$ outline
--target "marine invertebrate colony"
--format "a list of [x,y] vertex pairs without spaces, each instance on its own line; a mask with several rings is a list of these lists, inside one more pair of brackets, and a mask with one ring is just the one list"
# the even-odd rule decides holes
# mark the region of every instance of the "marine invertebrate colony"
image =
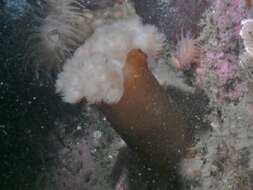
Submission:
[[67,60],[62,71],[58,76],[56,83],[57,92],[61,94],[65,102],[72,103],[77,103],[84,99],[89,103],[96,103],[106,115],[113,125],[116,130],[126,142],[130,146],[155,165],[167,170],[178,161],[184,152],[186,142],[186,133],[183,128],[181,116],[174,110],[171,100],[166,94],[148,68],[148,60],[155,57],[161,51],[164,39],[164,37],[154,26],[142,24],[138,17],[129,17],[131,18],[116,21],[112,23],[99,26],[94,33],[75,53],[71,59]]
[[[244,60],[240,59],[245,56],[250,56],[250,54],[239,56],[241,52],[240,45],[240,38],[241,20],[247,17],[248,13],[244,6],[240,5],[245,1],[236,0],[226,1],[216,0],[204,15],[204,19],[201,23],[203,29],[198,39],[203,49],[203,56],[200,64],[196,71],[196,84],[200,86],[206,93],[210,99],[209,107],[211,111],[207,116],[209,122],[211,127],[205,134],[200,134],[196,135],[197,141],[194,147],[194,154],[191,158],[183,160],[183,175],[190,174],[190,183],[189,188],[194,189],[204,189],[208,190],[219,189],[252,189],[252,182],[250,179],[253,170],[252,159],[252,147],[253,143],[252,138],[252,127],[253,123],[251,114],[248,112],[247,107],[249,101],[253,97],[248,92],[248,88],[249,78],[244,76],[247,71],[240,67],[240,62],[247,62],[251,64],[251,59]],[[248,32],[250,22],[243,21],[241,35],[244,40],[244,44],[248,45],[250,34]]]

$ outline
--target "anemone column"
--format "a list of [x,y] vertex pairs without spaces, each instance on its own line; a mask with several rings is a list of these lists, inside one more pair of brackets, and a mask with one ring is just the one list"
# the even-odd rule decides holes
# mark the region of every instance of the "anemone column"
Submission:
[[177,163],[184,152],[186,141],[186,133],[184,129],[181,115],[175,111],[172,100],[167,95],[164,90],[159,84],[148,68],[146,55],[140,49],[132,49],[127,55],[126,61],[123,69],[124,77],[124,90],[123,95],[118,103],[114,104],[102,104],[101,109],[116,130],[129,146],[146,159],[155,165],[168,170],[173,164]]

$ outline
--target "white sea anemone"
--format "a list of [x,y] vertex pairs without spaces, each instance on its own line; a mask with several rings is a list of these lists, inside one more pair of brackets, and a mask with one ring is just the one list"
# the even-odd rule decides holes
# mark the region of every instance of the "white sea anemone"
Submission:
[[33,28],[33,32],[28,43],[30,51],[29,51],[29,56],[39,67],[44,66],[49,70],[53,69],[54,70],[59,71],[67,58],[71,57],[76,49],[82,45],[85,41],[94,31],[98,26],[107,23],[123,18],[127,17],[130,15],[135,15],[135,11],[131,4],[127,3],[121,4],[122,5],[116,4],[114,6],[97,10],[90,10],[85,7],[81,0],[49,0],[39,6],[37,16],[38,25]]
[[73,57],[67,61],[63,68],[63,72],[60,73],[56,82],[56,88],[58,93],[61,93],[64,101],[70,103],[76,103],[85,98],[90,103],[94,103],[103,101],[107,103],[117,103],[120,99],[123,93],[123,77],[122,70],[127,53],[134,48],[138,48],[145,52],[149,57],[156,56],[158,52],[162,49],[164,39],[164,35],[158,32],[154,26],[142,24],[138,17],[133,17],[128,19],[123,19],[119,21],[115,21],[114,23],[102,25],[97,28],[92,36],[75,52]]
[[36,17],[39,24],[33,28],[33,32],[30,37],[28,45],[31,50],[29,51],[30,55],[36,63],[37,65],[44,66],[48,68],[57,68],[71,55],[73,51],[83,43],[85,38],[91,31],[89,27],[84,31],[83,29],[81,32],[77,26],[81,24],[79,22],[83,21],[84,17],[80,12],[81,4],[76,0],[49,0],[45,2],[44,8],[40,7]]
[[244,19],[246,20],[242,20],[241,23],[242,26],[240,31],[240,35],[243,40],[246,52],[250,55],[253,56],[253,19]]

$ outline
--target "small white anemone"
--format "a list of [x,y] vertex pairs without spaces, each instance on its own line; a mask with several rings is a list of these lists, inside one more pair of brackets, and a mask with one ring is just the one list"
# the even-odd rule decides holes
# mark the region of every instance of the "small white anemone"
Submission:
[[243,41],[245,48],[246,52],[250,55],[253,56],[253,19],[246,19],[241,21],[241,26],[240,35],[243,40]]
[[63,68],[63,72],[60,73],[56,82],[57,93],[61,94],[65,102],[72,103],[76,103],[80,101],[84,98],[90,103],[105,102],[110,104],[113,103],[117,103],[120,99],[123,93],[123,76],[122,69],[128,52],[134,48],[138,48],[145,52],[148,57],[156,56],[162,48],[164,39],[164,35],[158,32],[158,31],[154,26],[148,25],[143,25],[138,17],[131,17],[133,18],[124,19],[108,24],[102,25],[97,28],[92,36],[74,53],[73,57],[66,62]]

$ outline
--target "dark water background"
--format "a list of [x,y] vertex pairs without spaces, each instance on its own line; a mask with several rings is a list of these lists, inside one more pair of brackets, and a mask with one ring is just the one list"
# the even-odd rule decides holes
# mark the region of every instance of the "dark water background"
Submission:
[[36,78],[34,69],[28,61],[26,47],[29,34],[29,30],[32,26],[33,20],[25,11],[27,4],[25,0],[21,1],[6,1],[0,3],[0,190],[19,189],[34,189],[33,185],[37,175],[42,171],[49,158],[47,157],[49,148],[48,135],[50,131],[54,126],[55,118],[60,117],[63,112],[69,112],[63,107],[65,106],[55,94],[54,88],[51,81]]

